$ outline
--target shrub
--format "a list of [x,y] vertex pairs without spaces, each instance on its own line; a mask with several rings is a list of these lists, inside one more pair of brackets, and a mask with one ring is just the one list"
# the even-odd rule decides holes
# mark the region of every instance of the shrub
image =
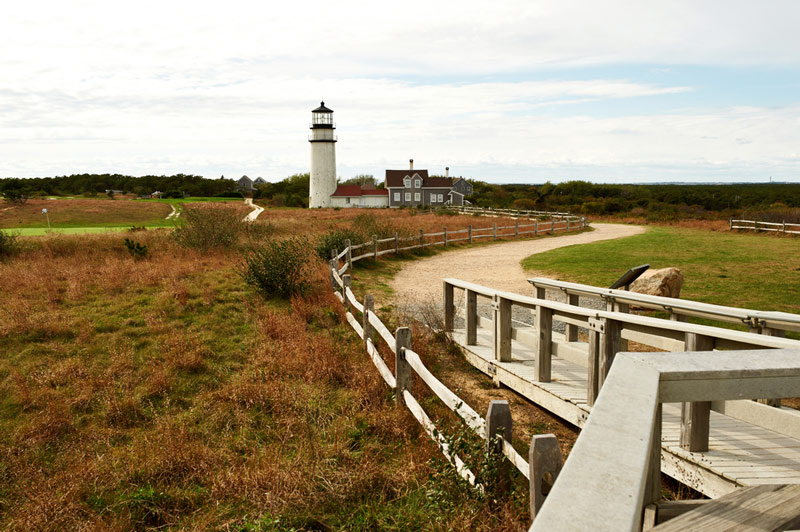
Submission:
[[348,238],[353,246],[360,243],[365,240],[359,233],[351,229],[337,229],[321,235],[318,239],[314,247],[317,254],[324,260],[330,260],[332,250],[342,251],[345,247],[345,242]]
[[134,259],[138,260],[143,259],[147,257],[148,251],[147,246],[140,243],[132,240],[128,238],[125,238],[124,243],[129,253]]
[[175,239],[180,246],[204,249],[224,247],[230,247],[236,244],[240,235],[244,234],[246,230],[245,223],[241,220],[241,216],[235,209],[222,205],[205,205],[185,208],[179,221],[179,225],[173,234]]
[[18,239],[18,234],[16,233],[7,232],[0,230],[0,260],[6,257],[12,256],[18,252],[20,248],[20,245]]
[[354,218],[352,224],[352,228],[358,233],[362,235],[365,240],[371,239],[372,235],[377,235],[378,239],[393,237],[395,233],[398,229],[390,218],[383,216],[377,216],[371,213],[362,213]]
[[303,292],[310,288],[313,270],[315,265],[310,256],[310,243],[304,238],[294,238],[270,241],[263,247],[252,252],[244,258],[244,263],[241,267],[239,272],[245,282],[253,287],[265,297],[276,297],[287,298],[294,294]]

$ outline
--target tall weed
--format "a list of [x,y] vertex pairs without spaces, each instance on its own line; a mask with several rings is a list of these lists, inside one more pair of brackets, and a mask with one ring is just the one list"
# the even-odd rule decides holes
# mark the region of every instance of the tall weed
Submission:
[[273,297],[288,298],[294,294],[306,291],[311,285],[314,266],[310,256],[310,245],[307,239],[299,237],[271,241],[247,255],[240,269],[240,274],[246,283],[253,287],[264,296],[269,298]]
[[19,252],[20,246],[18,239],[18,234],[10,232],[7,232],[0,230],[0,260],[6,257],[9,257]]
[[185,209],[180,220],[180,224],[172,235],[181,246],[204,250],[214,248],[220,248],[233,247],[247,230],[246,223],[242,221],[240,214],[237,210],[225,206],[209,204]]

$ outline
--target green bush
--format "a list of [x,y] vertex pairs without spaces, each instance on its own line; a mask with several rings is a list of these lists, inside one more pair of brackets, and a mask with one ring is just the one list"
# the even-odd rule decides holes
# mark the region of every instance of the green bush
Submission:
[[335,250],[340,253],[346,247],[345,242],[348,238],[352,245],[356,245],[364,241],[364,237],[353,229],[336,229],[328,232],[320,236],[315,244],[314,249],[319,257],[328,261],[331,257],[331,251]]
[[20,248],[20,244],[18,240],[18,234],[16,233],[7,232],[0,230],[0,260],[6,257],[10,257],[18,252]]
[[353,219],[352,226],[353,230],[362,235],[364,240],[369,240],[373,235],[377,235],[378,239],[393,237],[395,232],[399,230],[390,218],[382,216],[377,216],[371,213],[361,213]]
[[210,204],[194,206],[190,208],[185,208],[179,219],[179,224],[173,235],[178,244],[185,247],[204,249],[227,247],[233,247],[247,231],[246,222],[242,221],[241,214],[235,209],[227,206]]
[[124,243],[129,253],[134,259],[139,260],[143,259],[147,257],[148,251],[147,246],[140,243],[132,240],[128,238],[125,238]]
[[314,262],[310,260],[310,243],[304,238],[291,238],[287,239],[269,241],[263,247],[252,252],[244,258],[244,263],[241,267],[239,272],[245,282],[254,288],[265,297],[276,297],[287,298],[294,294],[303,292],[310,287],[314,266]]

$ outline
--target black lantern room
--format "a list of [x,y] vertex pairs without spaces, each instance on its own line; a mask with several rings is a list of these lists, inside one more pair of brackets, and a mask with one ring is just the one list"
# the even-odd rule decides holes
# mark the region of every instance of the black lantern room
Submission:
[[312,111],[312,122],[311,129],[323,128],[334,129],[333,116],[332,118],[333,111],[325,106],[323,101],[320,106]]

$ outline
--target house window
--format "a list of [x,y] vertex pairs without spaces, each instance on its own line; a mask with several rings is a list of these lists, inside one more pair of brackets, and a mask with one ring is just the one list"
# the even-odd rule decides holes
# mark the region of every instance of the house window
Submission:
[[421,182],[418,178],[416,181],[415,179],[415,185],[413,185],[417,188],[420,188],[421,186]]
[[438,194],[438,202],[441,203],[444,201],[443,198],[443,194]]
[[346,199],[346,204],[350,204],[351,203],[351,199],[352,198],[348,197]]
[[418,192],[416,193],[415,194],[415,201],[418,202],[419,202],[421,198],[421,194]]
[[405,200],[406,202],[410,202],[411,200],[411,194],[410,192],[406,192],[405,195]]
[[400,202],[401,200],[401,194],[398,192],[394,192],[394,202]]
[[405,189],[406,188],[410,188],[411,184],[411,180],[409,177],[405,177],[403,181]]

